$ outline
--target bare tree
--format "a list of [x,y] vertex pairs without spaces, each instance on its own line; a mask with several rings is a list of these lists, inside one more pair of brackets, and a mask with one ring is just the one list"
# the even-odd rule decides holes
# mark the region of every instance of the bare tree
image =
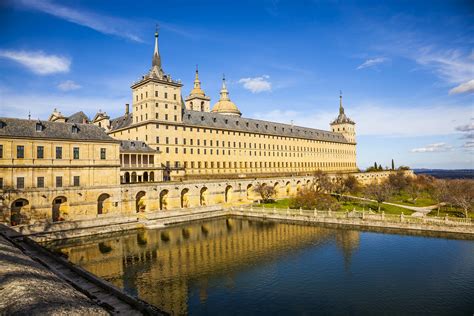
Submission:
[[451,199],[453,204],[463,209],[465,217],[467,218],[469,212],[473,210],[474,204],[474,180],[462,179],[453,180],[449,181],[448,186],[450,194]]
[[313,175],[313,185],[312,183],[313,189],[317,192],[326,193],[331,192],[333,188],[333,184],[331,180],[328,175],[320,170],[317,170]]
[[427,187],[427,191],[429,195],[437,204],[437,216],[439,216],[440,208],[442,203],[446,203],[450,201],[450,194],[448,186],[447,181],[442,179],[433,179],[433,180],[429,186]]
[[380,183],[372,183],[366,186],[365,190],[364,191],[366,197],[372,199],[376,201],[378,206],[378,210],[380,213],[381,205],[381,204],[390,198],[393,192],[393,188],[392,187],[389,183],[390,182],[386,181],[379,184]]
[[275,197],[276,192],[275,188],[273,186],[269,186],[264,184],[257,184],[254,188],[253,190],[261,196],[263,202],[267,202],[273,199],[272,198],[274,195]]
[[401,193],[402,190],[406,189],[409,185],[411,181],[411,179],[406,176],[403,171],[398,171],[395,173],[393,173],[389,175],[388,181],[389,183],[397,193]]

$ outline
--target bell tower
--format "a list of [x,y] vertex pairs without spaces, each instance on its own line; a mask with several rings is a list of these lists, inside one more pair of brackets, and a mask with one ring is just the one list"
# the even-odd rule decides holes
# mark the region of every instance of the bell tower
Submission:
[[204,92],[201,88],[201,82],[199,78],[198,67],[196,66],[195,78],[194,82],[194,86],[188,97],[185,100],[185,106],[187,110],[199,111],[204,112],[210,112],[210,97],[206,96]]
[[348,141],[352,143],[356,143],[355,122],[346,116],[344,112],[344,108],[342,102],[342,93],[341,91],[340,96],[339,115],[334,121],[330,123],[331,131],[337,133],[341,133]]

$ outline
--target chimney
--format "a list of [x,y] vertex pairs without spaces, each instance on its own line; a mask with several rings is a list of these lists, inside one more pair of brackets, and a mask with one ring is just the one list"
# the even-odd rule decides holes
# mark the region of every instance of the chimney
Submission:
[[128,115],[129,113],[129,104],[125,104],[125,114]]

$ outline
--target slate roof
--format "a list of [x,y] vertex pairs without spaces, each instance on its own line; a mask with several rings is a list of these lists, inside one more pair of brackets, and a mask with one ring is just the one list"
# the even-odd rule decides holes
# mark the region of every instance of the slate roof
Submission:
[[286,137],[296,137],[317,140],[339,142],[344,143],[348,142],[342,134],[322,130],[303,127],[261,120],[224,115],[216,113],[212,113],[196,111],[184,110],[183,121],[184,125],[189,125],[233,130],[233,131],[257,133]]
[[[34,138],[45,139],[43,138],[74,140],[95,141],[118,142],[118,141],[109,136],[100,127],[90,124],[82,124],[45,121],[10,118],[0,118],[0,138],[4,137]],[[42,131],[37,131],[37,126],[38,122],[42,127]]]
[[[349,143],[342,134],[328,131],[303,127],[261,120],[219,114],[206,112],[187,110],[183,110],[183,123],[186,127],[188,125],[229,130],[240,132],[245,132],[265,134],[286,137],[295,137],[309,139],[345,143]],[[132,124],[132,113],[112,120],[111,125],[111,130],[124,128]]]
[[111,120],[110,122],[111,128],[110,128],[112,131],[115,130],[127,127],[127,126],[131,125],[133,120],[132,113],[130,113]]
[[90,122],[90,121],[88,117],[84,112],[80,111],[79,111],[66,118],[66,122],[70,123],[83,124],[85,120],[86,123]]
[[157,151],[148,146],[145,142],[141,141],[140,141],[121,140],[120,143],[120,152],[132,152],[153,153],[157,153]]

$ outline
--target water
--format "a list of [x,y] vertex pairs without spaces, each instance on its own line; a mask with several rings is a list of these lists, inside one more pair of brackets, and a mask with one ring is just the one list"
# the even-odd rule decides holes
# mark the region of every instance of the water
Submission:
[[215,315],[241,314],[250,315],[298,315],[321,314],[472,315],[474,311],[474,241],[368,232],[233,218],[193,223],[160,230],[127,232],[120,235],[80,239],[50,246],[68,256],[69,260],[110,282],[172,314]]

